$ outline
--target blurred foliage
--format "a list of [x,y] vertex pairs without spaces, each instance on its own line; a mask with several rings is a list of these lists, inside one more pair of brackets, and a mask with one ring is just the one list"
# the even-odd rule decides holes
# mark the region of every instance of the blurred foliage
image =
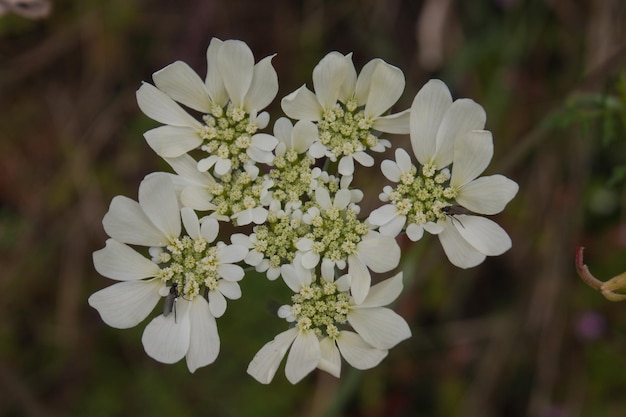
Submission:
[[[166,1],[162,0],[57,0],[49,18],[34,21],[15,15],[0,16],[0,305],[0,416],[339,416],[622,417],[626,411],[624,367],[626,363],[626,304],[610,303],[579,281],[573,268],[575,245],[587,245],[586,260],[597,277],[610,277],[624,270],[626,227],[624,180],[626,173],[626,4],[618,0],[496,0],[477,2],[446,0],[269,0],[264,2],[203,0]],[[380,366],[366,373],[344,368],[341,381],[317,372],[295,387],[288,384],[281,369],[271,386],[260,385],[244,372],[254,353],[284,327],[274,308],[286,299],[280,285],[251,273],[243,282],[244,299],[232,302],[219,324],[222,346],[217,362],[190,375],[184,363],[162,365],[145,356],[141,343],[142,326],[127,330],[109,329],[85,300],[91,293],[111,283],[94,272],[90,254],[105,244],[101,221],[112,197],[119,194],[135,198],[140,180],[149,172],[167,168],[143,141],[142,133],[156,124],[138,111],[134,91],[156,71],[175,60],[184,60],[203,75],[206,49],[211,36],[246,40],[258,58],[277,53],[273,61],[280,78],[280,93],[269,111],[278,115],[280,98],[311,80],[312,67],[329,51],[352,52],[357,68],[377,56],[403,69],[408,85],[397,109],[407,108],[423,82],[433,77],[444,79],[456,97],[470,97],[484,106],[495,143],[495,157],[487,173],[501,173],[520,182],[520,193],[497,219],[513,238],[513,250],[468,271],[449,266],[436,239],[425,239],[412,246],[403,240],[406,289],[396,308],[411,324],[413,337],[397,346]],[[381,175],[373,169],[355,180],[375,197],[382,186]],[[407,139],[396,139],[396,146],[408,146]]]

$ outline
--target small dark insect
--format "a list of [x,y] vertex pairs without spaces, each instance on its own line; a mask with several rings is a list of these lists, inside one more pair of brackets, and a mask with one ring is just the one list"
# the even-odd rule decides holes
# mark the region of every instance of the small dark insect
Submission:
[[177,288],[178,284],[177,283],[173,283],[165,300],[163,310],[163,316],[168,317],[173,311],[175,323],[177,319],[176,314],[176,303],[179,296],[179,293]]
[[474,214],[471,211],[459,205],[451,205],[443,208],[441,210],[444,214],[450,218],[452,222],[456,220],[464,229],[464,226],[460,220],[453,215],[463,215]]

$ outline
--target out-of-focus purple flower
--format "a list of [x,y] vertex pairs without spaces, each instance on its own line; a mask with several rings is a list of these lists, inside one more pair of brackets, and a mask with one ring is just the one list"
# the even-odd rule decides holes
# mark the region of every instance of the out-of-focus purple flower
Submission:
[[604,316],[595,311],[588,311],[578,314],[574,321],[574,330],[577,337],[584,341],[593,341],[599,339],[604,335],[606,328],[606,320]]

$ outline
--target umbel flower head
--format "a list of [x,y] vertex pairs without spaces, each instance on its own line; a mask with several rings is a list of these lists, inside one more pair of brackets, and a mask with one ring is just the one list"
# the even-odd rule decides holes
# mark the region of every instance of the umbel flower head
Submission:
[[404,229],[411,240],[416,241],[422,237],[424,230],[437,235],[449,260],[456,266],[466,268],[478,265],[488,256],[500,255],[511,247],[511,240],[505,231],[490,219],[475,214],[490,215],[500,213],[517,192],[518,186],[515,182],[501,175],[478,177],[485,169],[493,156],[493,143],[491,133],[483,129],[486,117],[482,106],[469,99],[460,99],[453,102],[448,88],[440,80],[430,80],[416,96],[411,107],[411,143],[414,154],[421,166],[415,166],[407,152],[398,148],[395,153],[396,161],[385,160],[380,166],[385,177],[398,185],[385,187],[380,199],[389,203],[371,212],[369,219],[371,223],[380,227],[380,233],[394,237]]
[[[137,100],[140,108],[149,117],[166,125],[148,131],[144,135],[148,143],[156,153],[163,157],[173,158],[196,149],[201,149],[207,155],[198,162],[198,170],[203,171],[211,170],[218,177],[248,164],[267,163],[273,159],[272,151],[277,143],[276,137],[256,132],[269,124],[269,114],[261,111],[273,100],[278,90],[277,74],[271,64],[271,55],[255,65],[252,51],[244,42],[233,40],[223,41],[213,38],[207,50],[207,75],[204,81],[184,62],[178,61],[153,74],[154,86],[145,82],[137,92]],[[178,103],[203,113],[202,121],[197,120],[183,109]]]
[[[215,318],[221,316],[227,307],[225,298],[236,299],[242,295],[238,283],[244,276],[244,270],[237,264],[248,254],[245,247],[215,242],[219,229],[216,219],[206,218],[201,222],[191,208],[180,209],[174,187],[167,175],[153,174],[144,179],[139,188],[139,203],[120,195],[114,198],[103,222],[105,230],[111,238],[107,240],[105,248],[93,253],[95,269],[104,276],[121,282],[96,292],[89,297],[89,304],[97,309],[105,323],[117,328],[131,328],[147,318],[162,297],[167,297],[173,312],[164,309],[164,313],[154,318],[145,329],[142,339],[145,350],[152,358],[165,363],[174,363],[185,357],[190,372],[212,363],[218,355],[220,344]],[[149,259],[129,245],[147,247],[150,255]],[[181,219],[187,233],[182,235]]]
[[338,172],[342,175],[353,175],[355,161],[368,168],[374,164],[374,159],[367,151],[382,152],[391,145],[388,140],[378,138],[379,132],[392,133],[408,133],[408,113],[404,112],[390,115],[384,115],[401,96],[405,83],[404,76],[401,70],[379,59],[374,59],[364,66],[358,77],[350,55],[343,55],[337,52],[331,52],[322,59],[313,70],[313,83],[315,94],[303,86],[286,97],[281,102],[282,108],[286,115],[294,119],[312,121],[318,125],[319,139],[311,146],[310,154],[316,158],[327,157],[334,161],[339,161]]
[[394,301],[402,290],[402,273],[373,286],[362,303],[357,304],[347,291],[349,286],[349,275],[344,275],[336,281],[316,278],[311,271],[298,266],[284,265],[282,273],[284,280],[294,293],[291,304],[282,306],[277,314],[295,325],[277,336],[261,348],[248,366],[248,373],[260,382],[267,384],[271,382],[284,356],[289,352],[285,368],[286,378],[294,384],[318,367],[336,377],[340,377],[342,356],[352,366],[358,369],[369,369],[378,365],[386,356],[390,348],[411,336],[410,329],[403,318],[385,306]]

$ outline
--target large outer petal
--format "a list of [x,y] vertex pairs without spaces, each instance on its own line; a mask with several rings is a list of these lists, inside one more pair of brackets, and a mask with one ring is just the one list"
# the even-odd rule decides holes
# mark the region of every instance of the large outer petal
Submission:
[[358,306],[352,308],[348,315],[348,321],[363,340],[374,347],[382,350],[389,349],[411,336],[411,332],[407,323],[402,317],[390,309],[382,307],[372,308],[358,308]]
[[89,305],[96,309],[105,323],[112,327],[121,329],[134,327],[146,318],[154,308],[161,297],[158,290],[163,286],[159,280],[153,280],[145,281],[142,280],[138,281],[128,281],[118,283],[103,289],[91,295],[88,300]]
[[318,338],[312,330],[299,332],[294,341],[286,361],[285,372],[287,378],[292,384],[296,384],[317,367],[321,359],[321,352]]
[[381,60],[377,65],[372,76],[370,88],[366,105],[364,110],[365,116],[376,117],[381,115],[395,104],[402,94],[405,84],[405,80],[402,71],[398,68],[388,64]]
[[484,109],[477,103],[470,99],[458,99],[449,107],[444,116],[436,136],[437,147],[434,161],[437,169],[440,169],[449,165],[453,160],[454,155],[453,150],[456,142],[470,131],[483,129],[486,121],[486,115]]
[[137,102],[142,112],[152,119],[164,124],[182,127],[189,127],[198,130],[202,129],[202,124],[190,115],[171,98],[151,84],[143,83],[136,93]]
[[450,220],[446,220],[442,232],[437,235],[444,250],[448,258],[453,265],[462,268],[468,268],[473,267],[481,263],[485,260],[486,256],[475,248],[462,237]]
[[219,51],[217,58],[217,64],[225,86],[231,100],[236,107],[244,107],[244,99],[250,87],[252,81],[254,69],[254,57],[248,45],[241,41],[237,40],[227,40],[223,44]]
[[191,302],[190,313],[190,319],[191,323],[189,348],[186,356],[186,360],[188,368],[192,373],[200,367],[208,365],[214,362],[219,353],[220,347],[220,342],[215,319],[210,313],[207,301],[202,296],[198,296]]
[[318,100],[317,96],[303,85],[298,89],[285,97],[281,101],[281,107],[286,115],[292,119],[301,120],[306,120],[314,122],[320,120],[323,112],[323,109]]
[[113,239],[107,239],[105,248],[98,250],[93,253],[93,261],[96,271],[107,278],[123,281],[128,281],[154,277],[160,272],[160,267],[130,247]]
[[278,91],[278,79],[277,74],[271,63],[273,55],[265,58],[255,65],[253,71],[253,76],[250,88],[247,93],[245,99],[246,110],[249,112],[253,111],[257,112],[270,104],[275,97]]
[[341,354],[348,363],[355,368],[361,370],[370,369],[378,365],[387,355],[388,351],[375,348],[366,343],[358,334],[350,331],[342,331],[336,341]]
[[181,61],[177,61],[152,74],[156,86],[174,100],[186,106],[204,113],[208,113],[211,107],[211,103],[204,83],[194,70],[185,63]]
[[222,77],[218,67],[218,54],[224,42],[216,38],[212,38],[206,52],[207,64],[207,75],[205,79],[206,88],[209,95],[213,102],[221,106],[225,106],[229,99]]
[[511,240],[505,230],[501,228],[498,224],[489,219],[480,216],[460,215],[458,217],[460,224],[456,227],[461,236],[472,246],[483,254],[489,256],[498,256],[510,249],[512,245]]
[[461,187],[456,198],[457,202],[468,209],[476,213],[491,215],[501,212],[512,198],[516,195],[519,188],[518,184],[504,176],[500,175],[494,175],[479,178]]
[[247,373],[253,377],[259,382],[265,384],[269,384],[274,377],[282,359],[298,334],[298,329],[294,327],[277,335],[274,339],[263,346],[256,354],[250,363],[247,369]]
[[196,130],[188,127],[182,127],[165,125],[147,131],[143,134],[149,146],[161,157],[170,158],[178,157],[190,151],[199,147],[203,142]]
[[324,109],[328,109],[335,105],[339,97],[341,87],[347,76],[351,62],[343,55],[337,52],[329,52],[315,67],[312,74],[314,89],[320,104]]
[[437,146],[436,137],[442,120],[447,110],[452,103],[452,97],[446,85],[440,80],[433,79],[426,83],[420,90],[415,97],[410,110],[410,137],[413,150],[416,157],[420,163],[425,164],[430,162],[435,155]]
[[406,134],[410,133],[410,122],[411,114],[409,109],[400,112],[376,118],[373,123],[372,128],[378,131],[387,133],[398,134]]
[[339,351],[334,341],[331,338],[327,337],[320,341],[320,347],[321,357],[320,361],[318,365],[318,369],[325,371],[337,378],[341,377],[340,376],[341,370],[341,356]]
[[170,239],[179,238],[181,231],[181,225],[180,210],[174,186],[171,180],[167,175],[154,175],[146,176],[140,185],[138,195],[139,203],[142,209],[151,222],[162,231],[164,235]]
[[386,306],[395,300],[400,294],[403,288],[403,273],[399,272],[398,274],[379,283],[371,287],[367,297],[364,302],[353,308],[379,307]]
[[348,255],[348,273],[351,277],[351,281],[350,288],[352,296],[356,303],[359,304],[364,301],[369,291],[371,283],[371,275],[364,262],[357,255]]
[[191,329],[190,310],[190,303],[181,297],[177,299],[176,310],[176,314],[171,314],[166,317],[162,315],[155,317],[146,327],[142,336],[142,343],[147,354],[154,359],[163,363],[175,363],[184,357],[189,350]]
[[478,177],[488,166],[493,155],[493,142],[491,132],[483,130],[478,131],[472,131],[461,137],[454,145],[454,160],[450,183],[452,187],[458,188]]
[[169,243],[168,238],[164,233],[151,222],[137,202],[124,196],[116,196],[112,200],[108,211],[103,218],[103,227],[107,234],[116,240],[123,243],[147,246],[164,246]]
[[401,253],[400,248],[394,237],[384,236],[375,233],[370,234],[375,237],[369,238],[362,241],[357,245],[358,255],[372,271],[378,273],[387,272],[398,266]]

